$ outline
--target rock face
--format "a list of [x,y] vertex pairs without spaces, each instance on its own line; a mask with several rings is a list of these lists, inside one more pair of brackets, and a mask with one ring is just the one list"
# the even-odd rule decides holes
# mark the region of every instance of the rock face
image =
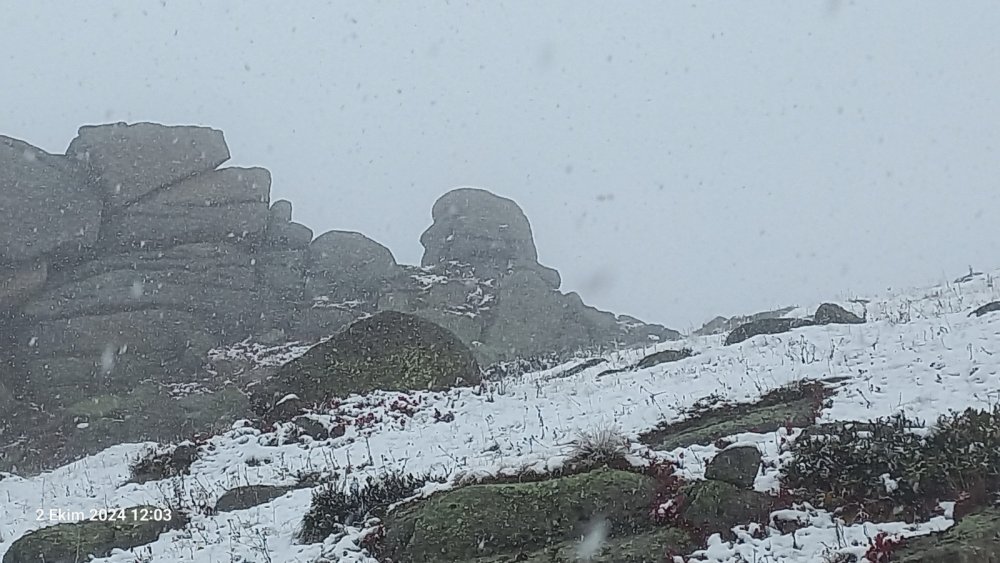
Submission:
[[221,131],[200,127],[178,126],[170,127],[152,123],[120,123],[81,127],[77,136],[70,144],[67,155],[89,165],[99,184],[110,207],[121,207],[136,201],[152,192],[203,172],[214,170],[231,157]]
[[417,316],[393,311],[386,311],[355,323],[343,332],[313,348],[303,356],[283,366],[274,377],[274,390],[283,394],[293,393],[303,402],[317,402],[354,393],[362,394],[376,390],[400,390],[444,389],[458,385],[474,385],[480,381],[480,370],[470,350],[452,333]]
[[[0,401],[14,404],[0,415],[8,430],[0,435],[0,469],[62,463],[119,441],[168,440],[253,414],[242,387],[266,376],[226,372],[207,362],[210,349],[245,341],[281,346],[293,340],[312,344],[336,334],[356,322],[384,312],[406,313],[444,328],[462,347],[462,363],[469,366],[468,349],[480,365],[602,347],[634,345],[679,338],[675,331],[587,307],[578,295],[560,293],[558,272],[539,265],[528,219],[514,201],[481,190],[464,188],[446,193],[432,207],[433,224],[421,238],[426,250],[421,266],[399,265],[388,248],[357,232],[331,231],[315,237],[311,229],[293,221],[292,203],[282,200],[270,204],[271,175],[263,168],[219,168],[231,157],[222,132],[204,127],[117,123],[82,127],[64,155],[53,155],[19,140],[0,136],[0,387]],[[403,388],[445,385],[454,373],[444,370],[439,381],[396,382]],[[377,378],[364,385],[349,384],[334,389],[360,392],[387,383]],[[477,375],[462,372],[470,383]],[[4,448],[15,441],[28,445]]]
[[74,253],[91,246],[96,242],[101,224],[103,204],[97,189],[89,180],[85,169],[72,159],[47,153],[22,141],[0,136],[0,279],[8,277],[4,272],[17,271],[19,267],[10,268],[3,265],[30,261],[55,252],[62,254]]

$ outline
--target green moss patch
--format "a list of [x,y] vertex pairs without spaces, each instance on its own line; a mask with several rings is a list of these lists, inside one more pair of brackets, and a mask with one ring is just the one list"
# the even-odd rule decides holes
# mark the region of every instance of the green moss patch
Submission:
[[700,409],[690,413],[690,417],[680,422],[664,424],[641,436],[638,440],[654,449],[666,451],[698,444],[704,445],[711,444],[721,438],[744,432],[768,433],[784,426],[804,427],[813,424],[819,409],[831,392],[825,385],[819,382],[805,382],[777,389],[765,395],[757,403],[730,405],[708,409]]
[[949,530],[941,533],[909,540],[892,554],[892,561],[900,563],[935,563],[947,561],[953,563],[979,563],[1000,561],[1000,508],[991,508],[965,517]]
[[[161,518],[166,515],[161,508],[150,506],[139,506],[123,510],[124,519],[104,520],[89,520],[57,524],[30,532],[16,540],[4,556],[3,563],[19,563],[31,561],[84,561],[91,555],[98,557],[108,557],[114,549],[128,549],[153,542],[165,531],[184,526],[183,518],[178,513],[171,513],[169,521]],[[85,517],[91,516],[86,512]]]

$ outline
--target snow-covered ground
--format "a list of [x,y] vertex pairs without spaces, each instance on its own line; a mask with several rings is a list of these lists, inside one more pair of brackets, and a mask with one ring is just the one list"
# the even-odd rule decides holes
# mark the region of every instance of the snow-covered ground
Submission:
[[[798,380],[843,378],[829,408],[821,413],[823,421],[868,419],[900,412],[932,422],[950,410],[993,406],[1000,398],[1000,313],[969,317],[972,309],[999,298],[991,273],[963,282],[873,297],[853,308],[866,307],[869,324],[808,327],[780,335],[762,335],[732,347],[722,347],[721,335],[660,344],[644,352],[688,346],[696,355],[675,363],[595,377],[601,370],[633,364],[644,351],[625,351],[608,356],[608,362],[567,378],[557,375],[565,366],[494,384],[483,394],[464,389],[441,393],[380,393],[347,399],[329,416],[359,420],[341,437],[321,442],[303,438],[283,443],[281,431],[267,433],[239,425],[226,434],[212,438],[182,484],[190,496],[212,502],[230,487],[251,484],[291,484],[297,472],[351,467],[357,479],[393,467],[458,476],[516,471],[526,466],[544,470],[560,466],[577,432],[614,423],[633,438],[662,422],[681,419],[683,410],[711,393],[733,402],[751,402],[775,388]],[[357,546],[361,529],[316,545],[298,545],[293,538],[312,498],[309,489],[301,489],[253,509],[211,516],[196,516],[187,528],[162,535],[140,560],[154,562],[375,562]],[[69,510],[167,503],[174,483],[127,484],[130,462],[151,444],[124,444],[30,480],[6,474],[0,481],[0,555],[23,533],[53,523],[36,517],[38,511]],[[917,527],[901,523],[843,525],[826,512],[805,507],[782,515],[809,523],[793,535],[772,532],[761,540],[741,531],[735,544],[713,536],[703,550],[690,554],[688,561],[708,562],[771,561],[812,563],[841,548],[861,556],[879,530],[908,537],[946,528],[953,522],[943,516]],[[712,445],[654,453],[677,462],[685,478],[698,479],[717,450]],[[732,440],[760,445],[767,462],[782,462],[779,444],[786,430],[770,434],[740,434]],[[773,490],[777,485],[775,468],[758,477],[757,490]],[[134,563],[136,554],[121,552],[98,561]],[[285,360],[305,349],[282,349]],[[634,453],[649,453],[636,444]]]

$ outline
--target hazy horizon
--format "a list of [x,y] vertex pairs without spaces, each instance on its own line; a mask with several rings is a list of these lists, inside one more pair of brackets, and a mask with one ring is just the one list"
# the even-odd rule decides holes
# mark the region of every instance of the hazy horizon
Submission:
[[333,229],[359,231],[388,247],[400,263],[418,264],[434,200],[455,186],[474,185],[519,202],[531,222],[540,262],[561,272],[564,291],[578,291],[589,305],[687,331],[711,318],[926,284],[1000,266],[996,221],[1000,91],[995,31],[1000,23],[1000,4],[969,1],[965,10],[937,2],[725,4],[637,3],[601,11],[570,2],[473,4],[261,3],[158,1],[101,3],[101,8],[56,2],[5,3],[0,42],[7,54],[0,68],[8,86],[0,95],[0,133],[27,141],[51,152],[63,152],[81,125],[119,121],[204,125],[224,130],[235,164],[262,166],[273,172],[272,200],[291,200],[294,219],[321,233]]

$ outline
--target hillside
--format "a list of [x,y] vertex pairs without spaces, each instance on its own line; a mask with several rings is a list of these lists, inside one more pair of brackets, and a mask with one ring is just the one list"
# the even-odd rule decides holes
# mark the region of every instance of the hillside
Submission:
[[[130,465],[156,444],[122,444],[37,477],[0,476],[0,554],[7,553],[16,538],[55,522],[35,518],[38,510],[86,511],[92,508],[150,505],[164,507],[179,500],[189,505],[212,504],[232,487],[252,485],[295,485],[302,474],[336,470],[360,481],[392,469],[440,474],[446,482],[425,485],[423,495],[455,486],[455,481],[559,470],[570,459],[577,434],[614,425],[627,437],[630,460],[668,460],[685,480],[704,480],[707,465],[720,451],[718,440],[662,450],[643,443],[651,430],[689,417],[691,408],[727,404],[749,405],[781,386],[809,381],[827,382],[830,393],[815,422],[865,421],[900,413],[932,423],[941,415],[969,408],[990,409],[1000,401],[1000,313],[969,315],[977,307],[1000,299],[994,272],[956,283],[869,297],[864,306],[867,323],[802,327],[783,334],[756,336],[739,344],[723,346],[723,335],[697,337],[604,355],[602,362],[567,376],[578,360],[551,369],[484,383],[482,389],[460,388],[442,392],[384,393],[353,396],[313,418],[320,422],[348,421],[338,436],[320,440],[297,435],[290,423],[263,430],[240,422],[227,432],[201,440],[188,476],[130,484]],[[186,525],[135,551],[114,553],[101,562],[312,562],[375,563],[361,546],[365,523],[357,523],[319,543],[302,545],[295,540],[313,493],[305,486],[253,508],[213,514],[195,510]],[[742,561],[806,562],[860,559],[881,531],[893,538],[924,535],[953,526],[950,503],[943,506],[943,514],[920,522],[842,522],[831,512],[799,503],[781,513],[782,520],[799,520],[796,531],[738,529],[731,539],[716,534],[685,555],[684,561],[736,563]],[[740,432],[725,436],[727,444],[753,445],[761,451],[763,468],[752,484],[757,492],[779,492],[778,470],[790,459],[786,445],[800,437],[803,428],[788,424],[766,433]],[[306,347],[255,345],[249,340],[240,346],[213,352],[218,357],[247,357],[259,364],[284,362],[305,352]],[[692,356],[647,368],[603,373],[631,366],[651,352],[691,348]],[[599,552],[600,533],[588,540]]]

